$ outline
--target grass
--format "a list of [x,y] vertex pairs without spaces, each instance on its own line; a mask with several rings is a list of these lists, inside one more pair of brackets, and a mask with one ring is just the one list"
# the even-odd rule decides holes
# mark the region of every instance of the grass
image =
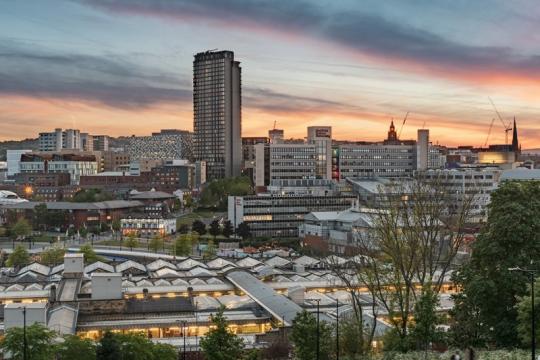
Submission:
[[190,213],[182,216],[177,219],[177,226],[184,225],[190,225],[196,220],[213,219],[213,218],[221,213],[206,209],[198,209]]

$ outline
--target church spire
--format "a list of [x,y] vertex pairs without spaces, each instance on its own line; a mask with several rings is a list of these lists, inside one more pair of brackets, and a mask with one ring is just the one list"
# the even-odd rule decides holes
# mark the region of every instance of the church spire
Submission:
[[395,130],[395,125],[394,127],[393,119],[392,119],[388,133],[387,140],[388,141],[397,141],[397,134]]
[[517,152],[519,151],[519,145],[518,138],[516,120],[514,116],[513,127],[512,146],[512,151]]

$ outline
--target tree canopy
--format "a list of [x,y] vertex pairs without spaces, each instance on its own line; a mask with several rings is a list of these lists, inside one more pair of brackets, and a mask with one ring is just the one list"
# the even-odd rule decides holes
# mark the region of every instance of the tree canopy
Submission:
[[527,294],[528,275],[518,272],[510,272],[508,268],[519,267],[540,270],[540,186],[540,182],[504,182],[491,195],[488,220],[473,245],[471,259],[455,273],[454,279],[463,291],[455,296],[455,306],[452,312],[454,320],[451,333],[454,341],[461,341],[465,344],[480,346],[488,343],[500,347],[512,347],[519,343],[517,327],[517,299]]
[[21,267],[29,264],[30,262],[30,256],[27,250],[24,246],[20,245],[18,245],[8,257],[6,264],[7,266],[12,267]]
[[253,190],[250,179],[244,176],[237,177],[214,180],[208,184],[206,186],[203,190],[200,197],[200,204],[202,207],[215,208],[221,210],[226,210],[228,198],[228,196],[242,196],[252,194]]
[[200,344],[202,350],[207,360],[238,360],[242,358],[243,349],[244,347],[242,339],[230,332],[227,326],[227,321],[224,315],[224,309],[222,306],[215,315],[211,315],[211,322],[214,327],[210,329],[206,336],[201,339]]
[[[50,360],[53,356],[54,352],[54,348],[51,344],[51,342],[55,336],[55,333],[42,325],[37,323],[31,325],[26,327],[26,335],[27,345],[26,349],[27,359],[34,360]],[[9,329],[6,333],[4,338],[0,344],[0,347],[3,352],[10,352],[12,360],[23,360],[24,350],[24,345],[23,327],[15,327]]]
[[[316,316],[304,310],[299,313],[293,321],[291,339],[294,345],[294,349],[295,359],[302,360],[312,360],[317,358],[317,321]],[[319,321],[319,338],[320,360],[327,360],[331,358],[332,340],[332,333],[331,328],[325,321]]]
[[82,189],[75,194],[72,199],[73,202],[94,202],[109,201],[114,199],[113,195],[100,189]]

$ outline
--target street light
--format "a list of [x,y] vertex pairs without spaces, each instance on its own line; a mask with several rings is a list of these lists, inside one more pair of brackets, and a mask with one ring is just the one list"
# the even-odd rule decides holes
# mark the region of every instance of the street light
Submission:
[[531,324],[532,328],[531,333],[531,360],[535,360],[536,356],[536,342],[535,335],[536,337],[535,324],[535,312],[534,293],[534,289],[535,275],[538,270],[530,269],[523,269],[519,267],[515,267],[507,269],[510,271],[515,271],[522,272],[526,274],[530,277],[531,291]]
[[339,346],[339,301],[340,300],[336,299],[336,360],[339,360],[340,351]]
[[24,306],[25,307],[21,307],[23,315],[23,360],[27,360],[27,346],[26,327],[26,307]]

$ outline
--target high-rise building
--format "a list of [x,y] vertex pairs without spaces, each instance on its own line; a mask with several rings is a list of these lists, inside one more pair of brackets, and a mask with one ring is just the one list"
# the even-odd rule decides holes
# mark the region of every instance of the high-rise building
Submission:
[[316,168],[315,170],[317,178],[328,179],[332,179],[332,161],[331,163],[332,155],[332,128],[329,126],[312,126],[307,128],[308,133],[307,142],[309,144],[315,145],[316,153]]
[[277,129],[275,128],[268,131],[270,142],[270,143],[274,144],[283,143],[284,141],[284,130],[282,129]]
[[67,129],[63,131],[61,128],[57,128],[52,132],[43,132],[39,134],[39,151],[60,151],[63,149],[77,150],[81,150],[81,135],[79,129]]
[[416,170],[423,171],[428,169],[429,161],[429,129],[418,129],[417,134],[417,163]]
[[234,60],[234,53],[230,51],[207,51],[196,54],[193,65],[194,139],[195,159],[206,161],[208,180],[240,175],[242,162],[241,123],[241,69],[238,62]]
[[97,151],[108,151],[109,149],[109,136],[107,135],[93,135],[93,149]]
[[93,151],[94,149],[94,143],[93,136],[87,133],[80,133],[80,148],[84,151]]

